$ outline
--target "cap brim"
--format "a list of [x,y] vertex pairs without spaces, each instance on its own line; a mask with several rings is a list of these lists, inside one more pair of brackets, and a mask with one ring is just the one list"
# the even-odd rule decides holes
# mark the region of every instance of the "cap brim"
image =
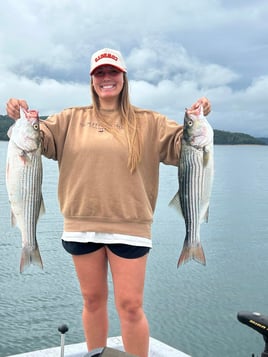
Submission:
[[92,75],[93,74],[95,70],[103,66],[111,66],[121,71],[122,72],[126,73],[127,72],[126,69],[122,68],[123,67],[116,66],[112,64],[107,63],[103,64],[105,63],[101,64],[100,64],[94,68],[90,71],[90,75]]

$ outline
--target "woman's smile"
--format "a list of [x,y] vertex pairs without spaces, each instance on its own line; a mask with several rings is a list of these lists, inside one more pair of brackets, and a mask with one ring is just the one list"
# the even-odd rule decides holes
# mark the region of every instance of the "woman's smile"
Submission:
[[100,85],[101,89],[106,90],[111,90],[115,88],[117,86],[114,84],[104,84]]
[[112,66],[108,65],[104,65],[99,67],[93,72],[92,77],[93,85],[96,92],[100,99],[100,100],[105,101],[105,99],[113,99],[117,100],[121,91],[123,87],[124,81],[123,72],[116,68]]

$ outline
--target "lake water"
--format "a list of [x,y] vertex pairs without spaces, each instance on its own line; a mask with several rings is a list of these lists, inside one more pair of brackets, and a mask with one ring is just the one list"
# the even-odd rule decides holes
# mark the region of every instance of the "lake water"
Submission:
[[[263,337],[253,330],[237,321],[236,315],[239,310],[257,311],[268,315],[268,146],[215,146],[215,177],[211,201],[209,223],[201,226],[201,237],[207,261],[206,267],[192,261],[177,269],[176,265],[183,242],[185,229],[183,219],[167,205],[177,189],[177,170],[173,167],[161,166],[160,189],[153,227],[153,248],[150,254],[147,273],[144,305],[150,324],[151,336],[158,339],[195,357],[249,357],[253,352],[260,355],[264,347]],[[7,142],[0,142],[0,329],[0,357],[28,351],[60,345],[60,336],[57,329],[60,324],[65,323],[70,327],[66,337],[66,344],[84,342],[81,318],[82,301],[71,258],[61,247],[62,218],[59,212],[57,201],[57,166],[55,162],[44,159],[44,178],[43,191],[46,208],[46,213],[38,222],[38,240],[44,265],[43,271],[36,267],[31,267],[22,274],[19,273],[21,242],[19,229],[10,227],[10,216],[5,184],[5,162]],[[109,336],[119,335],[120,331],[112,294],[112,286],[110,277],[110,295],[109,304],[110,326]]]

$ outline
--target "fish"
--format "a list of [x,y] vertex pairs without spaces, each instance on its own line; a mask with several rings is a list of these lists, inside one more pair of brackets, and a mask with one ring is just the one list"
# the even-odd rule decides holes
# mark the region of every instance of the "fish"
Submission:
[[36,237],[37,222],[41,214],[45,212],[44,202],[42,192],[42,179],[43,173],[42,169],[41,148],[41,137],[39,123],[39,115],[37,110],[24,110],[20,108],[20,119],[16,120],[14,125],[11,126],[8,131],[9,140],[7,152],[6,169],[6,185],[11,211],[11,225],[18,227],[21,232],[22,244],[22,248],[20,264],[20,274],[31,264],[36,265],[43,269],[43,264]]
[[184,219],[186,232],[183,247],[176,266],[178,267],[192,259],[206,266],[206,260],[203,248],[200,239],[200,225],[204,222],[208,222],[209,210],[209,205],[213,183],[214,171],[213,139],[214,135],[213,129],[207,120],[203,113],[203,107],[201,104],[196,110],[186,109],[185,111],[181,150],[178,168],[178,176],[179,188],[169,205],[180,211]]

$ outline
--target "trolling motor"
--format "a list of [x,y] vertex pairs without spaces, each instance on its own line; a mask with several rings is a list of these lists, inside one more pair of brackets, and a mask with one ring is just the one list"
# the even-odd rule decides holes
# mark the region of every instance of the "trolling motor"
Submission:
[[266,316],[257,312],[250,312],[240,311],[242,312],[238,312],[237,317],[238,320],[242,323],[252,328],[261,334],[262,334],[265,342],[265,347],[263,352],[260,357],[268,357],[268,316]]

